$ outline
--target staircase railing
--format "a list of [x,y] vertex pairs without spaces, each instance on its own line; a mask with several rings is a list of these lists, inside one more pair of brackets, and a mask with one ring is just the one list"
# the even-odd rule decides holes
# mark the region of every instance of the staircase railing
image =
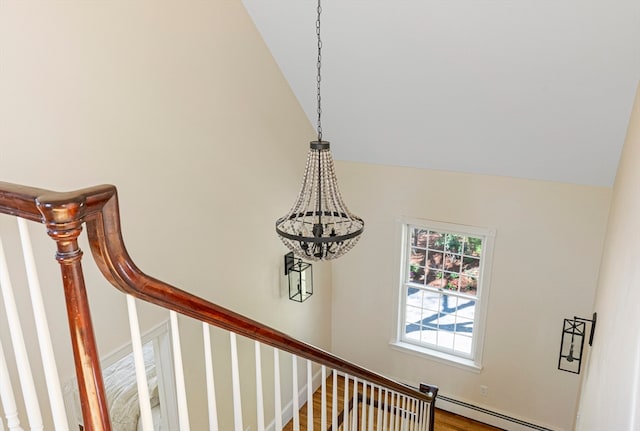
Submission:
[[[279,360],[282,354],[290,354],[293,380],[291,413],[294,431],[300,430],[298,368],[299,360],[306,360],[306,384],[307,416],[307,430],[313,429],[313,393],[318,386],[322,393],[320,417],[322,429],[367,430],[433,430],[434,405],[437,388],[428,386],[414,388],[354,364],[239,314],[142,273],[129,257],[122,238],[116,187],[105,185],[64,193],[0,182],[0,212],[44,224],[48,234],[57,244],[56,256],[62,275],[84,430],[91,431],[110,431],[112,427],[81,262],[82,252],[77,241],[84,224],[94,259],[105,278],[126,295],[131,325],[133,351],[136,359],[141,422],[145,431],[153,429],[141,345],[135,298],[166,309],[170,313],[179,425],[180,431],[189,430],[187,398],[182,367],[178,314],[202,322],[207,390],[207,404],[210,430],[217,430],[217,410],[212,365],[210,325],[229,332],[232,361],[233,422],[235,431],[244,431],[242,417],[241,386],[239,382],[236,335],[255,341],[256,383],[256,422],[258,430],[282,428],[288,417],[282,415]],[[264,345],[273,348],[274,418],[270,425],[265,424],[261,358]],[[19,430],[10,400],[9,388],[0,380],[3,407],[9,431]],[[358,405],[358,394],[364,394],[367,401],[359,414],[356,409],[349,409],[349,403]],[[342,406],[339,401],[337,379],[343,379]],[[328,395],[326,385],[333,377],[332,393]],[[4,360],[0,343],[0,378]],[[65,430],[62,419],[55,426],[56,430]],[[361,428],[360,422],[370,423],[367,428]],[[313,383],[318,375],[321,383]],[[36,271],[27,269],[29,275]],[[10,282],[4,281],[2,289]],[[0,420],[0,431],[4,430]]]

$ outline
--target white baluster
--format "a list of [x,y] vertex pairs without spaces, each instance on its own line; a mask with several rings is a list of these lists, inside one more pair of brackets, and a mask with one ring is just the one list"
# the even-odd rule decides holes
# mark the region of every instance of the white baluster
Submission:
[[389,425],[389,430],[392,431],[397,431],[398,429],[396,425],[398,422],[398,397],[396,393],[395,392],[391,392],[391,399],[390,403],[393,408],[391,418],[391,422]]
[[275,431],[281,431],[283,427],[282,420],[281,394],[280,377],[279,350],[274,348],[274,393],[275,401],[274,399],[275,409]]
[[[343,425],[344,431],[349,431],[350,426],[349,418],[351,414],[349,408],[349,399],[350,401],[349,392],[349,375],[345,373],[344,376],[344,385],[343,408]],[[338,428],[333,428],[336,429]]]
[[383,401],[384,405],[383,416],[383,422],[382,431],[386,431],[388,430],[389,410],[390,406],[388,398],[388,390],[384,388],[384,397]]
[[172,342],[174,363],[174,373],[176,381],[176,392],[178,408],[178,416],[180,431],[190,431],[188,408],[186,394],[186,388],[184,376],[184,371],[182,359],[178,321],[176,312],[171,310],[170,313],[171,338]]
[[210,329],[208,323],[202,322],[203,332],[203,339],[205,358],[205,376],[207,384],[207,402],[209,417],[209,431],[218,431],[218,423],[217,406],[215,392],[215,385],[213,369],[213,359],[210,334]]
[[293,431],[300,431],[299,403],[299,391],[298,382],[297,361],[297,357],[294,355],[292,355],[292,376],[293,412]]
[[369,404],[368,413],[368,431],[373,431],[374,423],[374,419],[375,397],[375,388],[372,383],[370,387],[371,389],[370,393],[371,393]]
[[425,408],[425,414],[423,431],[427,431],[430,429],[432,416],[431,415],[431,409],[433,408],[433,404],[432,403],[428,403],[424,402]]
[[382,398],[382,387],[378,387],[378,398],[377,419],[377,423],[376,430],[378,431],[382,431],[383,412],[386,408],[386,406]]
[[[2,403],[9,431],[24,431],[20,425],[15,398],[13,391],[7,366],[1,341],[0,344],[0,399]],[[2,421],[0,417],[0,424]]]
[[416,431],[415,428],[415,423],[417,418],[416,411],[416,400],[411,398],[410,403],[410,410],[411,416],[410,414],[409,430],[412,431]]
[[401,411],[400,417],[401,421],[400,423],[400,427],[399,427],[401,431],[406,431],[406,397],[404,396],[400,396],[399,394],[400,398],[400,413]]
[[400,431],[402,430],[403,418],[404,412],[402,408],[403,397],[399,394],[397,394],[397,399],[396,403],[397,411],[396,420],[395,431]]
[[34,382],[24,340],[9,274],[4,249],[0,238],[0,287],[5,305],[7,320],[9,324],[10,333],[20,382],[27,412],[28,419],[31,430],[43,430],[43,425],[41,413]]
[[401,427],[402,431],[406,431],[407,429],[407,398],[406,396],[402,396],[402,420]]
[[138,393],[138,398],[140,409],[140,419],[143,431],[153,431],[153,421],[152,417],[146,370],[142,348],[142,343],[136,306],[134,297],[126,294],[129,318],[129,322],[132,344],[132,348],[134,360]]
[[365,431],[367,428],[367,394],[368,386],[367,381],[363,380],[362,401],[361,424],[360,430]]
[[326,379],[327,379],[326,372],[326,367],[323,365],[321,368],[322,383],[321,400],[321,430],[327,430],[327,402]]
[[265,427],[264,422],[264,405],[263,398],[261,362],[261,358],[260,343],[257,341],[255,341],[255,351],[256,373],[256,394],[257,406],[256,404],[257,412],[257,423],[258,431],[264,431]]
[[402,411],[401,410],[401,397],[399,393],[398,393],[396,394],[395,395],[395,422],[394,424],[393,431],[399,431],[400,428]]
[[37,272],[26,219],[17,218],[27,277],[35,323],[45,377],[55,430],[67,431],[69,427],[58,373],[55,358],[53,351],[50,333],[43,301],[39,279]]
[[234,431],[243,431],[243,424],[242,413],[240,384],[238,359],[236,334],[230,331],[231,360],[232,370],[232,388],[234,412]]
[[393,396],[393,392],[389,391],[387,391],[387,395],[389,402],[389,404],[387,404],[387,411],[388,409],[387,415],[389,416],[386,427],[384,431],[393,431],[393,422],[395,415],[394,416]]
[[353,410],[351,414],[352,421],[351,422],[351,428],[353,431],[357,431],[358,430],[357,426],[358,416],[358,381],[356,377],[354,377],[353,400]]
[[423,431],[427,431],[430,429],[431,425],[431,410],[434,406],[430,403],[425,403],[425,417]]
[[333,370],[332,373],[333,382],[332,389],[332,430],[338,430],[338,411],[337,413],[338,407],[338,378],[336,370]]
[[307,360],[307,430],[313,430],[313,414],[314,416],[313,407],[313,385],[312,378],[313,380],[312,369],[312,362],[309,360]]
[[5,431],[4,424],[3,426],[3,421],[0,415],[0,431]]

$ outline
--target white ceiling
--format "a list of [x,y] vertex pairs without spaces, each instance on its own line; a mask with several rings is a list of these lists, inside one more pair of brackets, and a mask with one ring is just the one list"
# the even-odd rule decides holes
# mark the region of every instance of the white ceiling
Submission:
[[[640,72],[640,0],[385,0],[323,0],[322,29],[323,48],[322,77],[323,139],[331,141],[334,159],[538,179],[582,184],[611,186],[614,177]],[[242,0],[313,125],[316,120],[316,0]]]

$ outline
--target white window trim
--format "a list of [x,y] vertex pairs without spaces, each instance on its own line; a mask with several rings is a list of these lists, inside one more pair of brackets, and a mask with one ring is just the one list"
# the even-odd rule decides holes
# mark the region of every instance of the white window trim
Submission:
[[[486,228],[431,220],[406,217],[398,217],[396,221],[397,228],[396,253],[397,270],[394,288],[394,302],[395,309],[392,339],[389,344],[393,349],[457,367],[479,373],[483,367],[482,363],[489,295],[491,283],[491,273],[494,243],[496,232],[496,228]],[[478,315],[475,326],[476,332],[473,338],[472,355],[468,358],[402,341],[404,322],[404,312],[405,302],[404,287],[405,267],[407,248],[407,230],[409,225],[423,226],[447,233],[457,233],[484,237],[482,263],[482,282],[479,287],[478,300]]]

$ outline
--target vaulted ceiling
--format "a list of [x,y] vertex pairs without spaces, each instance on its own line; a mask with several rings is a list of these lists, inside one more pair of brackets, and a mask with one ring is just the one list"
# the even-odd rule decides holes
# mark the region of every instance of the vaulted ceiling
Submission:
[[[322,0],[322,78],[323,138],[331,141],[334,158],[342,160],[608,186],[613,182],[640,71],[640,1],[634,0],[396,0]],[[242,0],[312,124],[316,123],[316,0]]]

